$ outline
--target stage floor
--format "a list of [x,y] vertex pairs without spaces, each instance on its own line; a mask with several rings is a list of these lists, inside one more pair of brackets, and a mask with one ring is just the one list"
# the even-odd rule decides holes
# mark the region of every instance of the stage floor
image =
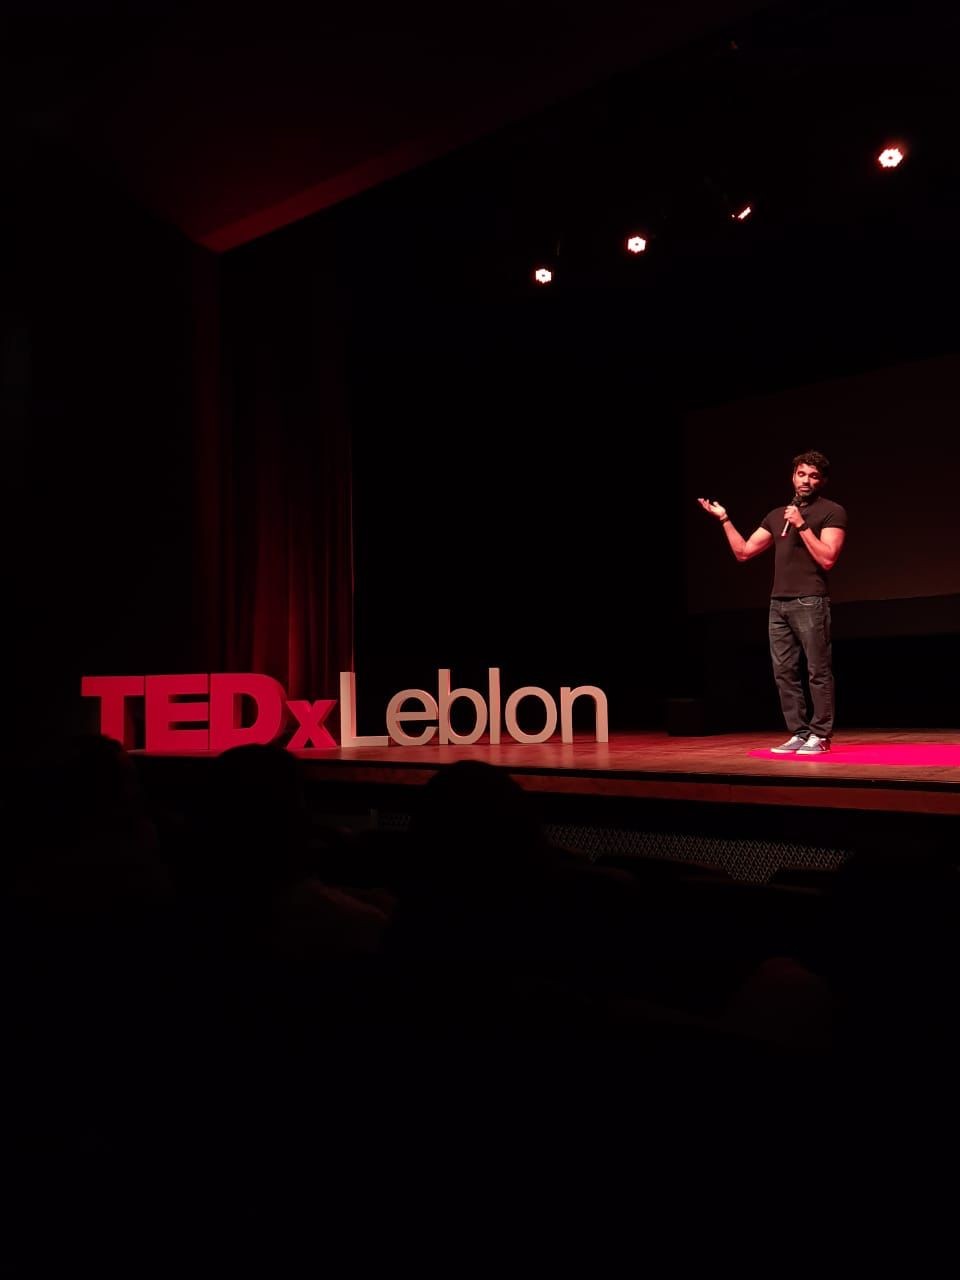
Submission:
[[716,804],[792,806],[960,815],[960,731],[849,731],[835,737],[831,754],[810,758],[772,756],[768,750],[786,735],[754,733],[675,738],[662,733],[614,734],[606,745],[583,739],[567,745],[554,740],[540,745],[522,745],[511,740],[497,746],[481,741],[470,747],[439,746],[330,749],[298,753],[312,779],[394,786],[423,784],[438,769],[464,759],[481,760],[507,769],[526,790],[559,794],[676,800]]

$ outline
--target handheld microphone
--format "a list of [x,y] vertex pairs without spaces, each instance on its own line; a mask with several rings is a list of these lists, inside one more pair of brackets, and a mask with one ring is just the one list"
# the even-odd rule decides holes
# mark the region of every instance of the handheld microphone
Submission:
[[[790,521],[786,520],[780,537],[786,537],[790,527]],[[795,505],[799,504],[800,498],[799,494],[795,493],[791,505]]]

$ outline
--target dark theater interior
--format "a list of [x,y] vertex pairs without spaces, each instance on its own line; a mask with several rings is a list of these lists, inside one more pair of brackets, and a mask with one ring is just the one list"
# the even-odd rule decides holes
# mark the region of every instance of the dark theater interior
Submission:
[[192,1215],[228,1257],[274,1205],[310,1234],[371,1252],[392,1215],[450,1270],[546,1213],[535,1266],[591,1208],[654,1239],[670,1211],[690,1234],[708,1198],[807,1186],[779,1206],[812,1231],[848,1160],[900,1180],[894,1146],[946,1140],[958,1055],[960,717],[960,12],[944,4],[739,0],[506,4],[91,3],[34,0],[0,16],[0,417],[4,439],[5,679],[1,781],[7,1162],[22,1214],[22,1273],[44,1275],[73,1215],[93,1247],[131,1232],[126,1274],[181,1269]]

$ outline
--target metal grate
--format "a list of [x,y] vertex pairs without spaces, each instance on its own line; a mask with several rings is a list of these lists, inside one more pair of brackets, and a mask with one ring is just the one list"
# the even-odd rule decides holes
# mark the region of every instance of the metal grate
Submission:
[[591,826],[552,825],[545,828],[548,838],[553,842],[586,855],[595,860],[608,856],[661,859],[717,867],[723,870],[733,879],[755,883],[764,882],[781,869],[837,870],[842,864],[850,851],[764,839],[713,837],[694,833],[650,832]]
[[[779,871],[787,869],[832,871],[838,869],[849,855],[849,850],[768,839],[716,837],[696,833],[644,831],[593,825],[546,824],[543,831],[552,843],[585,855],[594,861],[607,857],[657,859],[720,868],[734,880],[753,883],[764,883]],[[411,820],[409,814],[380,810],[375,817],[380,829],[399,831],[406,830]]]

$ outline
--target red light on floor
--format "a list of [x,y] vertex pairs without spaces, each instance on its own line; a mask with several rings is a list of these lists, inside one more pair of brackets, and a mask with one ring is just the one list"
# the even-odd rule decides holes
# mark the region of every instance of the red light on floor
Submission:
[[903,150],[900,147],[895,146],[884,149],[877,157],[877,160],[880,166],[885,169],[890,169],[898,167],[905,158]]
[[730,215],[736,220],[745,221],[752,213],[752,207],[748,204],[740,212]]
[[640,235],[635,235],[628,238],[626,242],[626,247],[629,252],[633,254],[638,254],[644,252],[647,246],[647,240]]
[[534,272],[534,280],[541,285],[546,285],[551,283],[553,278],[553,274],[549,269],[541,267]]

